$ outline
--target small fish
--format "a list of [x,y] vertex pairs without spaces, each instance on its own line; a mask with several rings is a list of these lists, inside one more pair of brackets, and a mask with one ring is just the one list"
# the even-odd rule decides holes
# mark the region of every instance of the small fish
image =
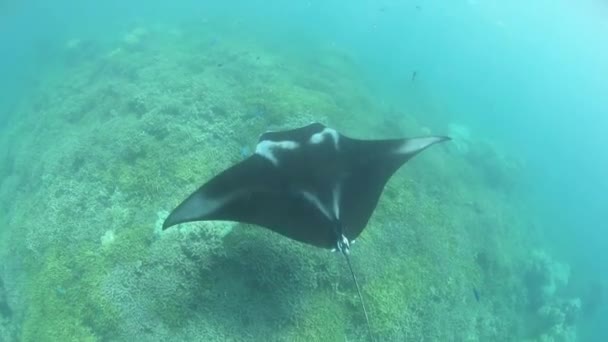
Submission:
[[417,71],[413,71],[412,74],[411,81],[414,82],[417,76]]
[[480,296],[478,291],[477,288],[473,287],[473,293],[476,300],[478,303],[480,300]]

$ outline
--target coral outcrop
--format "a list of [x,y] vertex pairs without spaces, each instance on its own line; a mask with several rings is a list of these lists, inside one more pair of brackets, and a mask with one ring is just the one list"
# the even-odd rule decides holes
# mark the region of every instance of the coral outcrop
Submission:
[[581,300],[577,298],[566,298],[562,291],[567,287],[570,275],[570,269],[568,265],[557,261],[544,251],[540,250],[534,250],[531,255],[524,277],[524,281],[526,288],[528,312],[531,316],[528,322],[528,326],[530,337],[538,341],[576,341],[576,323],[581,311]]

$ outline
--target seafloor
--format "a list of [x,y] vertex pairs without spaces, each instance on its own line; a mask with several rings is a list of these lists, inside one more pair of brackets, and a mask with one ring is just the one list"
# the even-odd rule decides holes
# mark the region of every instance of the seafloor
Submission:
[[[257,227],[228,223],[195,223],[161,232],[158,226],[169,210],[205,180],[249,154],[261,131],[293,127],[318,121],[356,138],[380,138],[450,133],[454,142],[433,148],[408,163],[389,183],[370,223],[353,249],[352,259],[367,305],[376,341],[574,341],[580,300],[560,294],[568,279],[568,268],[535,246],[538,223],[522,199],[527,184],[520,174],[526,165],[447,115],[453,122],[438,123],[424,110],[440,107],[440,101],[416,108],[407,98],[390,106],[368,87],[360,66],[345,52],[329,44],[318,44],[306,52],[225,27],[159,27],[138,27],[106,41],[72,39],[61,48],[60,65],[43,77],[11,114],[11,121],[0,137],[0,341],[364,341],[368,339],[363,313],[345,262],[339,255],[298,243]],[[433,98],[421,79],[416,94]]]

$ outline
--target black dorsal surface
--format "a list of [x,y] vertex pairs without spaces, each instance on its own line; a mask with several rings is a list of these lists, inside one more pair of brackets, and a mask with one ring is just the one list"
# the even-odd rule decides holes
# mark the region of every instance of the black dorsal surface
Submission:
[[260,138],[253,155],[227,169],[204,184],[177,207],[164,222],[163,229],[185,222],[212,220],[222,220],[249,223],[267,228],[292,239],[323,248],[337,248],[341,240],[352,241],[361,234],[376,207],[384,186],[395,171],[411,158],[429,146],[450,139],[442,136],[381,140],[361,140],[349,138],[319,123],[314,123],[307,126],[286,131],[264,133]]

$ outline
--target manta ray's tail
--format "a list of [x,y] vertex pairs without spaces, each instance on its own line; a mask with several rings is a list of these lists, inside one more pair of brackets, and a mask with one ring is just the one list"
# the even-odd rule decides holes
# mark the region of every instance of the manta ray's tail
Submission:
[[357,290],[360,301],[364,314],[366,321],[368,331],[369,335],[371,341],[374,342],[375,340],[372,333],[371,327],[369,321],[368,314],[366,308],[360,288],[356,277],[351,264],[348,253],[348,249],[347,251],[346,249],[342,251],[342,253],[345,257],[354,282]]

